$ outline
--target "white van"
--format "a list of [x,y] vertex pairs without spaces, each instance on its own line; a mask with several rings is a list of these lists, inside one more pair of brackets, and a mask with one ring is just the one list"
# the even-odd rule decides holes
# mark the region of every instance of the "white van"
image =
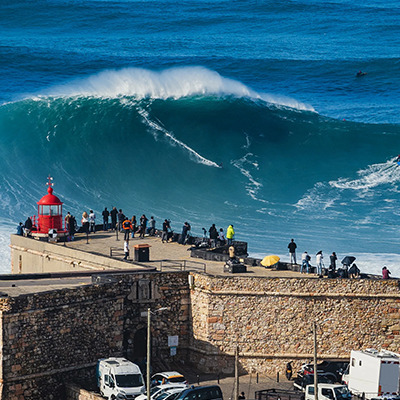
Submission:
[[[347,400],[351,399],[351,394],[346,385],[337,384],[319,383],[318,386],[318,400]],[[307,385],[305,392],[305,400],[314,400],[314,385]]]
[[400,377],[400,356],[399,354],[384,350],[378,351],[374,349],[367,349],[363,351],[351,351],[351,356],[350,360],[349,371],[342,376],[342,381],[347,384],[352,394],[363,396],[367,399],[400,395],[400,389],[399,381]]
[[110,400],[119,399],[133,400],[137,396],[145,389],[143,377],[139,367],[135,364],[123,358],[108,358],[106,359],[100,359],[97,364],[97,375],[100,394]]

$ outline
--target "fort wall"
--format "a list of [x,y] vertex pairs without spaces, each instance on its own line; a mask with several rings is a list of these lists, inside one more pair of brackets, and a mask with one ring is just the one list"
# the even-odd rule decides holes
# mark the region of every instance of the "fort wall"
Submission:
[[349,359],[350,349],[381,348],[397,352],[400,350],[400,293],[397,280],[360,279],[307,279],[232,277],[212,276],[196,273],[191,291],[192,317],[192,343],[191,352],[198,354],[199,365],[207,371],[231,373],[233,368],[233,358],[236,346],[239,346],[241,367],[248,372],[256,372],[270,374],[283,373],[286,361],[293,360],[296,367],[313,357],[313,349],[312,322],[317,322],[318,355],[320,359]]
[[[66,399],[65,382],[74,382],[86,387],[95,385],[95,364],[100,357],[123,356],[140,364],[144,359],[146,350],[146,318],[141,317],[141,313],[163,307],[169,308],[152,316],[152,357],[160,368],[168,368],[172,361],[183,361],[203,371],[224,375],[233,373],[235,347],[239,347],[241,371],[272,375],[284,371],[286,361],[293,360],[295,369],[303,362],[312,359],[313,347],[311,328],[313,322],[317,323],[318,359],[348,359],[351,349],[377,348],[400,352],[400,293],[398,280],[364,279],[311,279],[306,275],[295,278],[284,276],[276,277],[217,275],[194,272],[157,272],[145,269],[139,272],[115,271],[119,264],[130,265],[115,259],[62,246],[12,236],[13,273],[93,270],[92,284],[72,288],[8,297],[0,295],[0,366],[2,399],[19,400]],[[171,358],[168,346],[168,336],[179,336],[179,345],[176,357]],[[96,275],[96,269],[110,269],[110,274]]]
[[[186,274],[149,273],[145,275],[139,274],[114,275],[105,283],[83,286],[76,289],[66,289],[9,298],[1,298],[0,303],[2,315],[2,333],[3,337],[1,350],[3,375],[2,398],[11,400],[34,399],[65,399],[64,382],[71,381],[94,385],[95,366],[98,359],[111,356],[125,356],[131,359],[143,359],[143,348],[140,344],[145,343],[145,337],[136,337],[140,347],[135,349],[135,335],[140,331],[146,332],[146,318],[141,318],[141,313],[149,308],[169,307],[163,312],[162,319],[156,314],[152,320],[152,332],[153,356],[168,361],[169,355],[167,339],[169,335],[179,335],[180,341],[178,351],[179,357],[186,358],[185,350],[188,346],[189,319],[187,278]],[[106,282],[107,278],[103,276],[101,281]]]

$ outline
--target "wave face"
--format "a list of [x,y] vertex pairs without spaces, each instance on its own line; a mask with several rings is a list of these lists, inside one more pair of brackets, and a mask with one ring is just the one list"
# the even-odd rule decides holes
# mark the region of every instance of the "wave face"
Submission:
[[64,210],[80,216],[84,210],[93,209],[100,215],[105,206],[117,206],[129,215],[146,213],[155,216],[158,222],[170,217],[174,229],[179,231],[184,220],[191,221],[194,233],[200,234],[203,226],[207,228],[213,223],[225,228],[231,223],[235,225],[237,239],[249,241],[252,254],[285,251],[287,241],[292,237],[302,244],[301,250],[344,253],[359,252],[396,252],[398,240],[400,167],[394,161],[400,146],[400,127],[395,125],[365,124],[329,119],[314,112],[312,106],[288,99],[257,92],[237,81],[225,78],[213,71],[198,66],[157,71],[130,69],[108,71],[60,86],[0,106],[0,166],[3,173],[0,180],[0,210],[3,220],[16,222],[36,213],[36,203],[45,193],[45,179],[50,173],[56,181],[55,192],[65,203]]

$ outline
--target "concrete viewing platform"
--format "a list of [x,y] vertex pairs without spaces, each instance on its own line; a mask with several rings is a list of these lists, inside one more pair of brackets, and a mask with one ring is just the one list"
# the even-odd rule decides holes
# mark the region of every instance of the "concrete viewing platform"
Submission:
[[[154,236],[147,236],[143,239],[136,237],[129,240],[130,254],[128,261],[122,260],[124,256],[123,247],[124,242],[122,233],[118,233],[118,240],[115,232],[97,231],[95,234],[91,233],[87,238],[85,234],[77,234],[74,241],[65,243],[67,247],[85,252],[104,256],[115,260],[122,261],[124,265],[118,264],[121,268],[146,267],[152,267],[159,271],[184,270],[193,270],[205,272],[212,275],[243,276],[283,277],[294,278],[317,278],[316,274],[301,274],[298,272],[286,270],[276,270],[272,268],[267,268],[259,266],[247,266],[247,272],[231,274],[223,271],[223,267],[226,262],[206,260],[191,257],[190,252],[191,245],[182,245],[175,242],[162,243],[161,238]],[[134,245],[149,244],[149,261],[139,263],[134,261],[135,257]],[[57,246],[64,246],[64,243],[57,243]]]

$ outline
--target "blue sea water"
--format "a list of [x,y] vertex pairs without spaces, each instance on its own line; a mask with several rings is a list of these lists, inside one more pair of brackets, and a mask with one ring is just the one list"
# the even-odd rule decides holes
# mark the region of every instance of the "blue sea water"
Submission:
[[[17,223],[36,213],[36,203],[44,194],[47,174],[54,176],[56,194],[65,202],[64,210],[79,216],[90,207],[97,212],[115,205],[130,215],[154,215],[160,227],[162,219],[169,217],[176,232],[187,219],[196,235],[215,222],[219,228],[234,224],[237,240],[248,240],[250,253],[258,256],[275,253],[287,258],[287,244],[292,236],[302,251],[356,255],[362,270],[378,273],[385,262],[394,274],[400,275],[399,239],[400,169],[394,161],[400,150],[400,3],[392,1],[282,1],[202,0],[192,1],[78,0],[14,0],[0,5],[0,249],[3,261],[0,271],[9,272],[9,234],[15,232]],[[358,70],[368,73],[356,78]]]

